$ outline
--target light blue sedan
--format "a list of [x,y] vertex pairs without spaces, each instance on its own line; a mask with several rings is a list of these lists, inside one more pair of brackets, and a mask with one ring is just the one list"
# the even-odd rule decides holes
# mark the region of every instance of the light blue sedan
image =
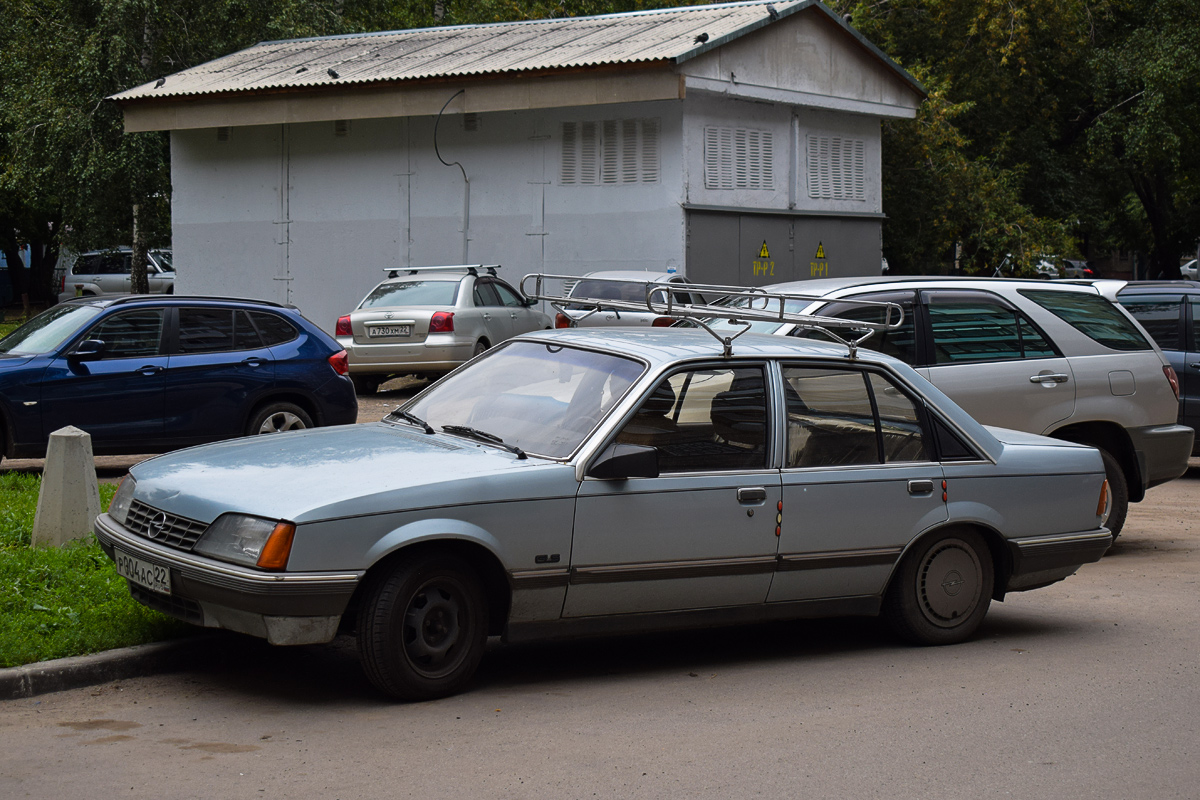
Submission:
[[919,644],[949,644],[972,636],[995,598],[1053,583],[1101,557],[1113,539],[1101,523],[1107,484],[1099,451],[1067,442],[980,425],[911,368],[887,355],[816,341],[746,334],[727,347],[701,329],[566,329],[517,336],[432,385],[379,423],[226,442],[163,455],[135,466],[94,530],[139,602],[195,624],[246,632],[279,644],[321,643],[351,629],[370,680],[391,697],[425,700],[466,688],[492,634],[512,640],[838,615],[883,615],[900,637]]

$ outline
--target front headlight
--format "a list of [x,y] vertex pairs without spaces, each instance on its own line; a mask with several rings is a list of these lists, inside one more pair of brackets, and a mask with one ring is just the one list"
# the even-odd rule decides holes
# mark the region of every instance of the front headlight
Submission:
[[267,569],[283,570],[286,566],[295,530],[293,523],[269,520],[238,514],[227,514],[221,516],[210,526],[193,547],[193,551],[224,561]]
[[136,482],[131,474],[126,474],[122,479],[117,491],[110,502],[108,513],[119,524],[124,525],[126,521],[136,487]]

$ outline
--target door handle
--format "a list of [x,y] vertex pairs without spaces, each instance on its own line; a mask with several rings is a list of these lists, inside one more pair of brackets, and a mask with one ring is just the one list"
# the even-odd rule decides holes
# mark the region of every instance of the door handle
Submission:
[[1061,373],[1043,374],[1031,376],[1029,380],[1031,383],[1046,384],[1051,383],[1058,384],[1067,382],[1070,379],[1068,375]]
[[1200,362],[1192,362],[1194,363],[1189,363],[1188,366],[1193,369],[1200,369]]
[[254,367],[258,367],[262,366],[265,362],[262,358],[256,357],[251,357],[244,359],[241,363],[248,366]]
[[765,502],[767,498],[767,492],[765,488],[759,487],[745,487],[737,489],[737,494],[738,502],[745,505],[750,504],[761,504]]
[[163,371],[164,367],[156,365],[147,365],[136,370],[140,373],[146,376],[152,376]]
[[490,322],[491,316],[489,313],[485,312],[480,315],[484,318],[482,319],[489,320]]
[[930,494],[934,491],[934,483],[932,480],[921,479],[917,480],[912,480],[908,481],[907,487],[909,495]]

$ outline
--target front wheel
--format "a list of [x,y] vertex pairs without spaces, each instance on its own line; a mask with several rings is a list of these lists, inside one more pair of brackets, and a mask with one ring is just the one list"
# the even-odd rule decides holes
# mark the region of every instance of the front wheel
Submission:
[[895,633],[905,640],[918,644],[936,645],[957,643],[969,638],[980,625],[989,607],[993,590],[994,576],[991,554],[982,536],[973,531],[954,531],[936,535],[919,543],[903,560],[884,597],[884,617]]
[[487,634],[485,598],[476,573],[464,562],[454,556],[430,554],[402,564],[372,586],[359,610],[357,640],[359,655],[369,680],[384,693],[401,700],[425,700],[448,696],[464,689],[481,661]]
[[313,422],[307,412],[294,404],[281,402],[268,405],[260,409],[251,419],[247,427],[247,435],[270,434],[312,428]]

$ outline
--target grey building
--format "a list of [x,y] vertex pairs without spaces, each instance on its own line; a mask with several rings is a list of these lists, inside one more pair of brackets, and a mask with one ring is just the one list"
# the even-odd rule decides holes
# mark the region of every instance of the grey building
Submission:
[[127,131],[171,131],[173,242],[179,292],[245,295],[293,303],[326,328],[356,304],[389,266],[499,262],[510,281],[535,271],[577,274],[599,269],[677,270],[706,283],[753,285],[803,278],[877,273],[880,268],[880,121],[914,116],[925,92],[906,72],[818,1],[747,2],[615,15],[267,42],[114,96],[124,109]]

